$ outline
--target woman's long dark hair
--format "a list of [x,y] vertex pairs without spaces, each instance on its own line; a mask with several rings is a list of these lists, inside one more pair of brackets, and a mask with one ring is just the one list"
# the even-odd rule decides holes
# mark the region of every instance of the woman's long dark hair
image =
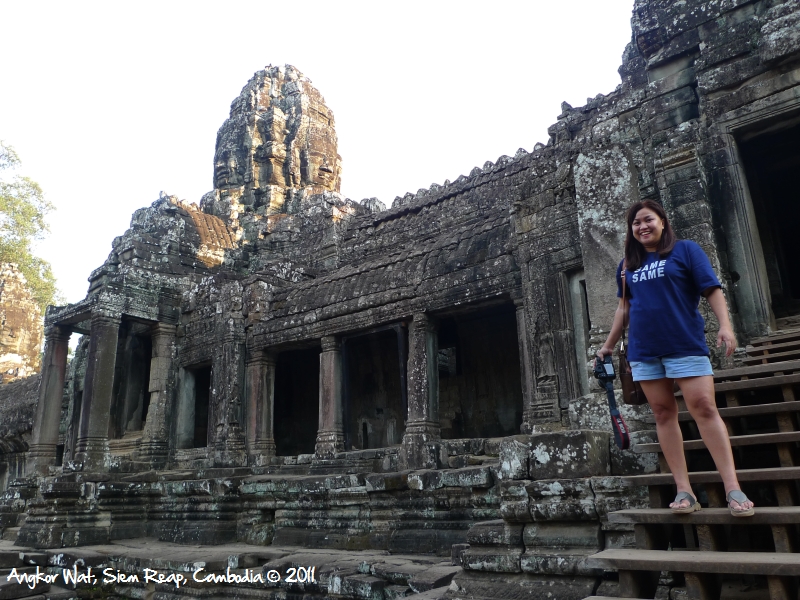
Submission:
[[664,221],[664,228],[656,250],[662,259],[672,251],[677,240],[668,218],[662,206],[653,200],[644,200],[631,205],[626,214],[627,230],[624,249],[626,269],[631,271],[639,268],[643,263],[647,254],[647,249],[632,235],[632,224],[638,212],[643,209],[650,209]]

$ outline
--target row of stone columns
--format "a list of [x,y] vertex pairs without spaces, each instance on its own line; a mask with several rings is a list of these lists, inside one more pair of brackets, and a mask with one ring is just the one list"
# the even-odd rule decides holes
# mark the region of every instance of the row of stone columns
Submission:
[[[118,341],[121,318],[98,311],[92,313],[86,371],[73,461],[86,471],[102,471],[108,469],[109,455],[109,434]],[[47,330],[41,384],[28,460],[28,471],[46,475],[49,466],[55,465],[70,333],[67,327],[54,326]],[[173,365],[176,329],[174,325],[158,323],[152,327],[153,348],[148,389],[150,400],[147,419],[144,426],[140,453],[141,458],[155,467],[165,466],[167,460],[169,435],[167,413],[170,381],[174,378]]]
[[[440,438],[436,321],[424,313],[416,313],[409,327],[408,388],[408,412],[404,442],[406,462],[409,468],[435,467],[439,465],[439,448],[437,442]],[[331,458],[344,449],[343,395],[344,381],[341,338],[327,335],[321,339],[319,398],[319,423],[314,454],[321,458]],[[275,356],[263,351],[256,351],[247,362],[248,405],[247,445],[250,465],[262,465],[276,452],[273,430]]]
[[[409,327],[408,356],[406,381],[408,408],[401,463],[406,468],[434,468],[440,465],[440,445],[437,321],[426,313],[415,313]],[[74,460],[85,470],[105,470],[108,466],[109,421],[120,319],[100,312],[92,315],[86,374]],[[43,474],[55,460],[66,366],[69,330],[53,326],[47,331],[42,382],[28,463],[38,472]],[[152,356],[148,388],[150,403],[138,457],[157,468],[166,465],[169,450],[168,401],[171,395],[170,382],[174,380],[175,326],[158,322],[152,329]],[[276,369],[276,357],[267,350],[257,350],[246,360],[246,448],[249,465],[264,465],[276,451],[274,436],[274,392]],[[321,339],[319,398],[319,422],[315,453],[322,458],[330,458],[344,449],[342,342],[338,336],[326,336]],[[519,336],[526,410],[529,405],[533,374],[526,334]],[[526,331],[524,310],[520,302],[517,313],[519,330]]]

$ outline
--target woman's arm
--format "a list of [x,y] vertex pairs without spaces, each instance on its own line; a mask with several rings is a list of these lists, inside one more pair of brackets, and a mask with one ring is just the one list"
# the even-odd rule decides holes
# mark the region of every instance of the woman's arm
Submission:
[[720,287],[716,287],[704,291],[703,294],[707,300],[719,323],[720,327],[717,339],[717,347],[721,347],[724,343],[726,347],[726,356],[730,356],[734,351],[736,347],[736,340],[730,323],[726,301],[723,293]]
[[620,298],[618,306],[615,312],[614,320],[610,331],[606,341],[597,353],[597,357],[603,358],[607,355],[613,354],[613,350],[621,336],[623,331],[624,318],[629,306],[629,300]]

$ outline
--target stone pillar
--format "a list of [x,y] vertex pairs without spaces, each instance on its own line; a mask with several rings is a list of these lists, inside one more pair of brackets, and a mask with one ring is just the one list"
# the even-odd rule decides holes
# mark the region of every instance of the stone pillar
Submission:
[[246,448],[241,416],[242,404],[245,381],[245,345],[240,336],[227,336],[215,352],[212,361],[212,386],[209,410],[209,426],[215,429],[209,432],[209,440],[214,450],[214,466],[231,467],[245,466],[247,462]]
[[120,323],[120,317],[96,312],[91,317],[90,337],[78,435],[74,462],[84,471],[107,471],[109,457],[108,440],[117,348]]
[[516,311],[517,331],[520,361],[520,368],[523,399],[523,409],[521,433],[531,433],[533,429],[534,405],[536,398],[535,373],[533,361],[532,342],[528,330],[525,305],[522,299],[514,300]]
[[176,326],[164,323],[156,323],[152,328],[152,350],[148,388],[150,399],[139,452],[139,457],[148,462],[155,468],[161,468],[166,465],[169,449],[169,400],[174,373],[173,363],[175,352]]
[[437,322],[425,313],[416,313],[409,328],[408,391],[408,412],[403,444],[403,451],[400,458],[404,469],[438,468],[443,463],[442,449],[440,444],[438,355],[438,345]]
[[248,359],[246,368],[247,386],[247,423],[246,430],[248,462],[251,466],[262,466],[268,464],[270,457],[275,456],[276,450],[273,427],[274,421],[274,390],[276,361],[274,355],[262,350],[257,350]]
[[56,455],[63,397],[70,331],[55,325],[47,330],[39,396],[30,446],[26,464],[28,474],[47,474],[48,467],[56,465]]
[[343,375],[341,349],[341,340],[333,336],[322,337],[322,351],[320,356],[319,419],[319,426],[315,449],[315,454],[322,458],[332,458],[336,452],[344,451],[344,434],[342,402],[343,394]]

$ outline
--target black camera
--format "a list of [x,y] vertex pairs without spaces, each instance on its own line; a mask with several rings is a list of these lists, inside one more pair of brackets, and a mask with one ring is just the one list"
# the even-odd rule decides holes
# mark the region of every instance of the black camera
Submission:
[[608,381],[613,380],[616,376],[611,355],[607,355],[602,361],[597,357],[594,364],[594,376],[601,381]]

